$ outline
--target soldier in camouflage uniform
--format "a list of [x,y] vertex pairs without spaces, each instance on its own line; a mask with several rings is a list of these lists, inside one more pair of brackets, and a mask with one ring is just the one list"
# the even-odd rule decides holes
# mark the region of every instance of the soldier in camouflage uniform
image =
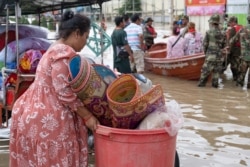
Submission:
[[212,86],[216,88],[218,87],[218,84],[219,74],[222,68],[222,64],[224,60],[223,54],[222,51],[226,45],[226,38],[225,34],[221,31],[219,27],[220,21],[220,16],[216,14],[217,15],[212,15],[209,21],[211,25],[211,29],[208,30],[205,35],[203,42],[204,52],[206,56],[205,61],[202,68],[200,79],[198,85],[199,87],[203,87],[205,86],[209,76],[212,72]]
[[[247,26],[242,29],[239,35],[240,36],[241,50],[241,62],[239,70],[239,75],[237,81],[237,85],[239,85],[243,86],[244,80],[247,70],[250,66],[250,14],[247,18],[247,22],[248,22]],[[248,80],[249,82],[250,77],[250,73],[249,72]]]

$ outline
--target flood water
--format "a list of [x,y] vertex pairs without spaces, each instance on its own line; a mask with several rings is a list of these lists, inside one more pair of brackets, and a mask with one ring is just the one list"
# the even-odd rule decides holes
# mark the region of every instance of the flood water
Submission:
[[175,99],[179,104],[184,117],[184,125],[179,131],[177,139],[177,150],[179,154],[182,167],[224,167],[228,166],[237,167],[250,166],[250,104],[249,89],[244,91],[241,87],[236,87],[235,84],[232,80],[226,80],[226,76],[223,81],[223,87],[216,89],[211,87],[211,83],[206,84],[208,86],[203,88],[197,87],[197,81],[187,81],[170,77],[166,77],[150,74],[145,75],[152,80],[154,84],[161,84],[164,90],[166,99],[168,100]]
[[[177,150],[179,154],[180,162],[180,167],[243,167],[250,166],[250,96],[249,98],[250,89],[243,89],[240,87],[236,87],[231,77],[230,71],[227,71],[222,77],[222,82],[218,89],[211,87],[211,83],[208,83],[206,87],[197,87],[197,81],[189,81],[171,77],[161,76],[150,73],[144,74],[155,84],[160,84],[164,90],[164,94],[167,100],[176,100],[180,106],[184,117],[184,122],[183,126],[179,131],[177,138]],[[8,167],[8,141],[2,141],[0,138],[0,167]],[[112,60],[110,60],[112,49],[109,48],[105,55],[106,66],[112,64]],[[161,30],[162,35],[168,33]]]

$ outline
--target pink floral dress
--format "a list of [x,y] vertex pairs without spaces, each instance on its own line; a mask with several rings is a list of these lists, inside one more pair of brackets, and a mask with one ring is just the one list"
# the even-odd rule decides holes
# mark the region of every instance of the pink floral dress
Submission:
[[57,44],[48,49],[41,59],[37,68],[35,80],[25,93],[15,102],[12,112],[12,120],[10,142],[10,166],[13,167],[69,167],[87,167],[87,156],[88,152],[87,147],[87,129],[82,119],[75,112],[78,106],[83,106],[83,104],[72,91],[68,82],[69,73],[68,64],[70,58],[76,55],[75,51],[71,47],[61,44]]

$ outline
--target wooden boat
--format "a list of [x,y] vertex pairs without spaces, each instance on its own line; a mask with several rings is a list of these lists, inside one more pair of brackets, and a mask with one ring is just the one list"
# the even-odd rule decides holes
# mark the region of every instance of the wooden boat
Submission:
[[186,56],[179,58],[166,58],[167,54],[167,44],[162,42],[161,43],[157,43],[152,46],[148,51],[145,57],[145,63],[146,71],[150,71],[156,74],[168,76],[178,77],[183,79],[192,80],[197,80],[200,78],[201,70],[203,64],[205,59],[205,54],[203,53],[196,54],[194,55]]

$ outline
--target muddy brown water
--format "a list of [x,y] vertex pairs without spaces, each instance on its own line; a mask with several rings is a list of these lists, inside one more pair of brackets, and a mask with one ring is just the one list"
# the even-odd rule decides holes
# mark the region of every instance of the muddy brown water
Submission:
[[[218,89],[211,87],[211,83],[208,83],[206,87],[203,88],[197,87],[197,81],[188,81],[172,77],[161,76],[149,73],[146,73],[145,76],[152,80],[153,84],[159,84],[163,86],[164,94],[167,100],[176,100],[180,106],[184,117],[184,125],[179,131],[177,139],[177,144],[176,148],[179,154],[181,167],[224,167],[228,166],[237,167],[241,167],[250,166],[250,104],[249,89],[244,90],[240,87],[236,87],[234,82],[228,76],[222,76],[222,83]],[[8,147],[3,147],[8,145],[8,141],[0,141],[0,167],[8,167]],[[91,167],[94,167],[94,154],[91,154],[90,159]]]
[[154,84],[160,84],[162,85],[167,99],[174,99],[180,104],[183,115],[185,119],[183,127],[179,131],[177,139],[177,150],[178,150],[182,167],[223,167],[228,166],[237,167],[250,166],[250,104],[249,89],[245,90],[235,86],[235,82],[232,81],[230,77],[222,76],[222,83],[218,89],[211,87],[211,83],[208,83],[206,87],[203,88],[197,87],[197,81],[187,81],[176,78],[166,77],[150,74],[146,76],[151,79]]

